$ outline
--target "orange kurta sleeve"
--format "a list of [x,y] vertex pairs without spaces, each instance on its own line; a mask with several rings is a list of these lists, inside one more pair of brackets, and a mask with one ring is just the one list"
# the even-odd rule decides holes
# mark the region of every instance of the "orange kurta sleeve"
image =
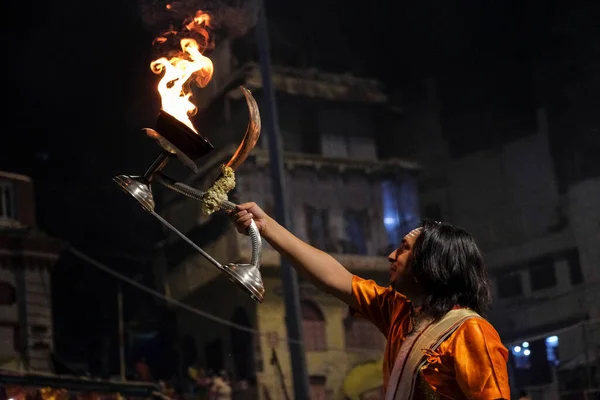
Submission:
[[508,352],[502,343],[497,332],[490,323],[483,319],[475,318],[467,321],[445,342],[439,347],[443,354],[450,355],[454,365],[454,372],[458,386],[467,399],[510,399],[510,391],[507,366]]
[[378,285],[372,280],[366,280],[354,275],[352,282],[352,293],[358,304],[358,309],[350,309],[352,314],[366,319],[372,322],[387,338],[393,321],[395,320],[399,313],[408,313],[410,307],[405,297],[390,287],[383,287]]
[[378,285],[372,280],[366,280],[355,275],[352,280],[352,294],[358,305],[356,309],[350,308],[351,314],[367,319],[373,323],[387,339],[383,363],[383,387],[386,388],[388,383],[393,365],[406,333],[406,323],[408,322],[411,308],[410,303],[406,297],[400,294],[390,287],[383,287]]

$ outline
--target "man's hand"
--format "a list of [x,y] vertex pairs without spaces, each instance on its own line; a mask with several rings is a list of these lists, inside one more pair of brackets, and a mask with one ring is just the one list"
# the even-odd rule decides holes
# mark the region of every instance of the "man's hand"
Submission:
[[238,205],[235,210],[228,212],[231,216],[239,233],[247,234],[247,230],[250,225],[252,220],[254,220],[261,235],[265,236],[267,224],[269,217],[255,202],[249,202]]

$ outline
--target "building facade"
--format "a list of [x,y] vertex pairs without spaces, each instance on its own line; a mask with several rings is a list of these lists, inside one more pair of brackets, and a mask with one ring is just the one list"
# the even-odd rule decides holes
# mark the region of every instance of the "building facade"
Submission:
[[46,235],[36,228],[33,183],[29,177],[12,173],[0,171],[0,368],[27,371],[50,372],[52,368],[50,357],[53,347],[53,331],[50,270],[56,262],[62,246],[61,242]]

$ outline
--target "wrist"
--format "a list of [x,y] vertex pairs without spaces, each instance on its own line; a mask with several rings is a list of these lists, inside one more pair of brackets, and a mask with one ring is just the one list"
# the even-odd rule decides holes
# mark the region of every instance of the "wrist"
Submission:
[[272,217],[268,216],[265,219],[265,221],[261,234],[268,242],[272,239],[273,235],[274,228],[277,224],[277,223]]

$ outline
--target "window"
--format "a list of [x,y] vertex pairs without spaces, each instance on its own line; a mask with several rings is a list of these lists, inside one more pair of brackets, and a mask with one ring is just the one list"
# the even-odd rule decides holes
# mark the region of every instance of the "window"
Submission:
[[43,325],[35,324],[31,326],[31,339],[35,342],[42,342],[48,338],[48,327]]
[[302,324],[306,351],[324,351],[326,348],[325,323],[324,316],[318,306],[312,302],[304,300],[301,303]]
[[[246,380],[252,378],[254,374],[254,355],[252,346],[248,345],[253,342],[253,335],[249,332],[233,328],[230,329],[230,335],[232,355],[228,361],[233,360],[234,372],[238,380]],[[243,307],[237,307],[234,312],[231,321],[239,326],[243,326],[251,328],[251,322],[247,312]]]
[[305,206],[306,229],[309,243],[316,247],[324,250],[328,250],[328,245],[330,241],[329,236],[329,218],[327,210],[319,210],[310,206]]
[[558,352],[559,340],[558,336],[550,336],[545,339],[546,349],[546,353],[547,359],[549,363],[556,366],[559,365],[559,356]]
[[37,341],[35,342],[34,342],[31,348],[34,350],[47,350],[51,347],[50,346],[47,342],[40,341]]
[[15,218],[14,205],[14,201],[13,188],[12,183],[8,181],[0,180],[0,218]]
[[15,288],[11,283],[4,281],[0,281],[0,306],[9,306],[13,305],[16,301],[16,292]]
[[514,358],[515,364],[515,368],[520,369],[529,369],[531,366],[529,357],[531,353],[528,342],[524,342],[520,345],[512,346],[510,350]]
[[580,262],[579,253],[577,249],[573,249],[567,253],[567,259],[569,267],[569,271],[570,281],[572,285],[582,284],[584,280]]
[[[519,369],[527,369],[531,368],[531,363],[530,359],[532,352],[531,347],[529,342],[525,341],[518,345],[511,346],[510,349],[515,361],[515,367]],[[559,344],[559,340],[558,336],[550,336],[545,338],[542,350],[545,346],[546,355],[546,359],[550,365],[559,366],[558,348]]]
[[344,244],[344,253],[366,255],[367,253],[368,225],[368,218],[366,210],[346,210],[344,213],[346,240]]
[[348,157],[348,146],[347,139],[342,135],[334,134],[336,133],[323,132],[321,136],[321,142],[320,144],[322,155],[327,157],[346,158]]
[[303,153],[316,154],[321,154],[321,145],[320,132],[318,124],[318,116],[315,109],[310,106],[306,106],[301,112],[302,114],[300,119],[301,145],[301,150]]
[[224,345],[223,337],[219,337],[206,343],[204,348],[205,360],[206,364],[216,371],[223,369],[225,364],[224,353],[223,349]]
[[310,376],[309,380],[310,384],[310,400],[327,400],[326,381],[326,377],[322,376]]
[[381,184],[383,207],[383,222],[388,236],[389,246],[394,247],[399,245],[404,234],[415,228],[420,219],[416,183],[413,178],[405,178],[401,183],[390,180],[383,181]]
[[349,350],[358,349],[381,350],[384,346],[384,337],[380,331],[370,322],[361,318],[356,318],[349,315],[344,322],[345,326],[346,349]]
[[529,266],[529,273],[532,291],[536,291],[554,287],[557,282],[553,259],[549,258],[543,258],[531,262]]
[[13,326],[6,324],[0,324],[0,356],[4,359],[12,356],[13,351],[17,349],[16,342],[15,334],[15,330]]
[[524,295],[523,294],[523,289],[521,277],[518,271],[513,271],[504,274],[498,277],[496,282],[497,290],[498,298],[505,299]]
[[[2,356],[1,352],[5,351],[12,352],[12,351],[19,352],[23,351],[21,337],[21,332],[20,327],[18,322],[12,322],[0,321],[0,357]],[[8,350],[12,348],[12,350]]]

